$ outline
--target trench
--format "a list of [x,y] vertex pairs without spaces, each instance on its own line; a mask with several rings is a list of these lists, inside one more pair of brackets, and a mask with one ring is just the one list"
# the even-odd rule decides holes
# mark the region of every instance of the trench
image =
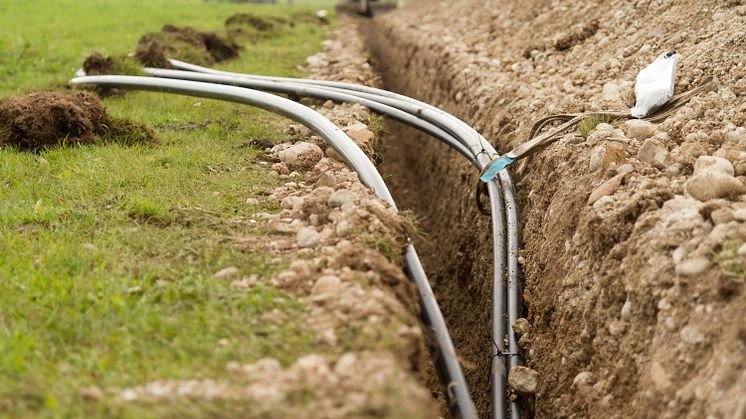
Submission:
[[[385,178],[399,207],[410,210],[417,216],[423,234],[415,239],[415,245],[421,252],[424,266],[446,320],[480,417],[489,417],[490,410],[491,314],[492,307],[491,296],[492,261],[491,228],[489,217],[480,214],[476,208],[471,192],[477,179],[474,169],[456,152],[413,129],[390,121],[383,146],[383,162],[379,168]],[[387,88],[395,90],[390,84]]]
[[[492,290],[492,234],[490,217],[479,213],[475,202],[474,189],[479,175],[465,159],[449,147],[414,129],[390,120],[382,146],[383,161],[379,168],[400,208],[410,210],[417,216],[422,235],[415,238],[415,245],[420,251],[425,269],[447,323],[480,417],[490,417],[490,389]],[[446,106],[437,98],[422,94],[428,87],[417,83],[422,79],[417,73],[408,71],[408,65],[399,65],[397,53],[393,57],[384,37],[373,29],[367,29],[367,38],[374,67],[381,76],[386,89],[407,95],[436,105],[468,122],[462,109]]]

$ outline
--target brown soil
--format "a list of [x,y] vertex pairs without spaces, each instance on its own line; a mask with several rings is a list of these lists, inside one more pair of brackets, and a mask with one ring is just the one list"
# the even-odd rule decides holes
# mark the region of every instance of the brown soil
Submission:
[[288,24],[287,20],[277,17],[263,17],[247,13],[237,13],[230,17],[225,22],[226,30],[231,39],[249,38],[250,41],[254,42],[258,39],[271,37],[277,34],[280,27]]
[[94,95],[84,92],[68,94],[49,92],[41,92],[19,97],[12,97],[0,103],[0,146],[16,146],[22,149],[36,150],[61,143],[89,143],[94,141],[97,131],[105,118],[105,110],[99,101]]
[[113,58],[108,56],[104,56],[103,54],[97,52],[88,56],[84,61],[82,67],[87,75],[91,75],[114,74],[116,69]]
[[165,68],[169,68],[168,58],[181,59],[198,64],[207,65],[237,57],[239,48],[236,44],[219,36],[215,33],[199,31],[191,27],[178,27],[171,25],[165,25],[160,32],[149,33],[144,35],[140,38],[135,56],[142,65]]
[[25,150],[38,150],[58,145],[87,144],[103,141],[116,141],[128,144],[140,143],[153,141],[153,132],[146,127],[129,121],[109,118],[97,97],[87,92],[79,92],[72,94],[49,92],[41,92],[18,97],[13,97],[0,102],[0,146],[10,146]]
[[[499,7],[476,0],[453,3],[420,1],[375,20],[370,45],[383,73],[386,87],[443,107],[475,126],[503,152],[525,140],[532,122],[548,114],[629,107],[636,73],[661,53],[675,48],[681,55],[676,91],[689,90],[710,74],[720,78],[719,91],[701,95],[641,138],[627,126],[600,125],[585,138],[576,131],[512,169],[516,181],[523,235],[524,300],[532,331],[524,342],[527,364],[540,372],[538,394],[529,400],[527,414],[539,417],[744,417],[746,410],[745,286],[746,198],[738,193],[713,199],[695,197],[692,184],[694,165],[700,155],[722,158],[742,186],[746,172],[746,58],[743,46],[746,6],[739,2],[587,2],[505,1]],[[489,219],[479,215],[472,197],[477,174],[454,152],[406,128],[392,127],[399,135],[389,140],[384,164],[397,202],[423,216],[427,239],[418,245],[462,359],[477,368],[465,371],[481,414],[489,416],[489,388],[491,239]],[[619,181],[600,201],[589,203],[589,195],[615,175]],[[658,161],[646,156],[645,148],[659,143]],[[476,113],[470,115],[467,97],[472,96]],[[470,95],[466,92],[464,77],[469,77]]]

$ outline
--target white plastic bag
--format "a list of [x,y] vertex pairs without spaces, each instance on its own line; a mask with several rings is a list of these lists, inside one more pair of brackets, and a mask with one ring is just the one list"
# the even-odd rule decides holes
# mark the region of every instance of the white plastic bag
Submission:
[[663,54],[656,59],[653,63],[641,70],[636,79],[635,89],[636,99],[635,107],[630,109],[631,115],[636,118],[643,118],[659,107],[664,104],[673,96],[676,72],[676,67],[678,62],[679,56],[674,50]]

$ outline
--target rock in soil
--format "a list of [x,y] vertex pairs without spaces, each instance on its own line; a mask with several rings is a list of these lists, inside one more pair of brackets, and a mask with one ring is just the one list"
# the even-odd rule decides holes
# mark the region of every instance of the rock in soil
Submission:
[[513,389],[519,393],[527,395],[531,395],[536,393],[538,382],[538,372],[530,368],[522,366],[517,366],[510,369],[508,377],[508,383]]
[[278,157],[282,162],[286,163],[289,168],[293,170],[306,170],[312,168],[323,156],[323,152],[317,145],[306,142],[299,142],[277,153]]
[[320,236],[318,232],[312,228],[308,227],[302,227],[298,232],[296,236],[296,240],[299,247],[304,248],[309,248],[317,246],[320,242]]
[[512,325],[514,331],[518,336],[522,336],[530,331],[530,325],[527,319],[523,318],[519,318],[514,322],[513,327]]

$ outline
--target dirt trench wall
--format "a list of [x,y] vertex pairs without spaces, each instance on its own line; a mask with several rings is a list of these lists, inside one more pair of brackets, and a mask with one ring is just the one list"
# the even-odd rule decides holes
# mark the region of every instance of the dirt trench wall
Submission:
[[[746,242],[746,182],[746,54],[743,48],[746,6],[740,2],[696,1],[659,2],[479,1],[443,2],[422,0],[374,21],[368,42],[386,87],[436,105],[473,124],[502,152],[524,141],[534,120],[553,113],[628,108],[634,99],[633,84],[636,73],[661,53],[675,48],[681,55],[677,92],[697,86],[706,76],[716,76],[721,84],[716,92],[700,95],[662,124],[603,123],[581,135],[577,130],[514,169],[523,235],[524,301],[532,329],[524,343],[528,365],[540,372],[539,388],[527,412],[538,417],[746,417],[746,295],[744,290]],[[417,212],[428,235],[417,245],[451,330],[480,413],[489,417],[489,388],[491,241],[489,219],[478,214],[472,193],[478,176],[458,154],[407,128],[395,127],[396,136],[387,138],[384,168],[398,203]],[[711,163],[722,164],[732,190],[710,195],[714,185],[703,180],[711,175],[703,168]]]

